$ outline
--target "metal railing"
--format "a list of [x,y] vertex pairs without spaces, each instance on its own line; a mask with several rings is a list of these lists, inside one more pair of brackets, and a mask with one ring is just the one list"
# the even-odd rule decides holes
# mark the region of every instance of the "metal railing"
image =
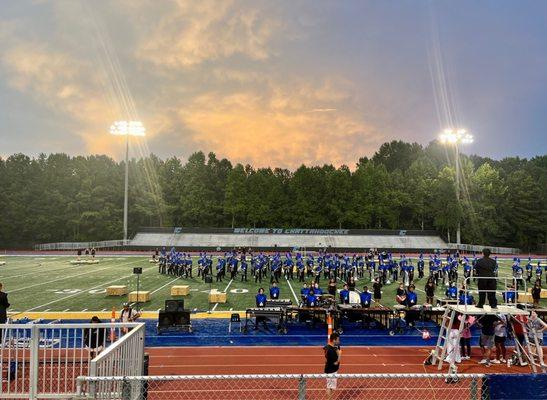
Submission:
[[[118,347],[118,343],[124,339],[123,329],[134,328],[135,332],[144,332],[144,324],[130,323],[43,324],[37,323],[13,324],[0,324],[0,370],[2,374],[2,383],[0,387],[0,398],[20,398],[65,397],[76,392],[76,378],[89,373],[94,358],[103,351]],[[133,371],[133,374],[140,374],[141,369]]]
[[[479,297],[482,292],[487,297],[489,293],[493,293],[497,300],[497,294],[501,292],[497,288],[499,282],[503,282],[503,286],[506,290],[501,291],[503,301],[497,301],[498,304],[506,306],[516,306],[518,302],[518,295],[527,293],[527,288],[525,279],[513,277],[486,277],[471,276],[463,278],[463,283],[462,287],[466,297],[473,293],[477,294]],[[478,280],[494,280],[496,283],[496,289],[479,289],[477,284],[477,289],[474,289],[471,282]],[[518,290],[519,286],[523,286],[523,292]],[[467,302],[465,302],[464,307],[467,311]],[[513,297],[509,296],[508,293],[514,293]],[[526,301],[523,306],[527,308]],[[489,302],[488,298],[486,298],[485,302]],[[477,297],[476,302],[480,301]]]
[[[89,372],[89,377],[120,376],[124,377],[143,374],[144,358],[144,346],[145,332],[144,323],[139,327],[131,330],[112,346],[111,346],[91,361]],[[90,393],[104,393],[121,392],[125,390],[122,382],[118,382],[118,384],[113,387],[99,383],[92,382],[90,385]],[[138,385],[132,385],[130,391],[135,394],[129,397],[134,399],[140,391]]]
[[[79,397],[87,399],[120,399],[127,400],[148,399],[171,400],[255,400],[260,398],[277,400],[290,399],[306,400],[315,399],[320,400],[335,399],[339,400],[378,399],[411,399],[416,400],[447,399],[460,399],[483,400],[488,399],[487,383],[484,374],[461,374],[457,375],[441,374],[389,374],[338,374],[334,375],[320,374],[262,375],[198,375],[164,376],[114,377],[78,377]],[[100,384],[106,390],[99,392],[89,392],[90,383]],[[138,392],[130,391],[131,388],[138,388]]]
[[107,248],[122,247],[128,245],[132,240],[108,240],[106,241],[82,242],[63,242],[49,243],[37,244],[34,246],[34,250],[39,250],[43,251],[50,250],[74,250],[90,248],[94,248],[98,249],[101,248]]
[[484,248],[489,248],[493,254],[520,254],[520,249],[516,248],[504,247],[495,247],[482,245],[462,244],[451,243],[447,243],[447,249],[458,250],[468,252],[472,252],[481,253]]

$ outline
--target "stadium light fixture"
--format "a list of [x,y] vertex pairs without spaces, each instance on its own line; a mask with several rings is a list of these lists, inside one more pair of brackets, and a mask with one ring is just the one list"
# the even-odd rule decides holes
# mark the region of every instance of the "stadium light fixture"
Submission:
[[141,121],[116,121],[111,125],[110,130],[110,134],[124,136],[145,136],[145,129]]
[[[455,154],[456,174],[456,192],[458,204],[460,201],[460,178],[459,157],[460,159],[459,150],[459,145],[464,144],[471,144],[474,140],[473,136],[464,129],[458,129],[446,128],[439,136],[439,140],[442,144],[455,146],[456,156]],[[456,242],[458,245],[461,244],[461,224],[459,218],[458,220],[456,236]]]
[[126,140],[125,165],[124,199],[124,218],[123,222],[124,228],[124,243],[127,239],[128,231],[128,158],[129,140],[129,136],[138,136],[142,137],[145,136],[145,129],[141,121],[115,121],[110,128],[110,134],[118,136],[125,136]]

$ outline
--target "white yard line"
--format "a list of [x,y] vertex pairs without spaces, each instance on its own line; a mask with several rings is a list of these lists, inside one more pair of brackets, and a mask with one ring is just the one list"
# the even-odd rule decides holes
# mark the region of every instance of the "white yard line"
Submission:
[[[47,273],[56,272],[68,269],[74,269],[72,265],[70,266],[65,266],[61,268],[51,269],[47,269]],[[29,276],[29,271],[26,272],[28,273],[23,274],[7,276],[2,278],[3,280],[8,279],[17,278],[22,277]]]
[[29,286],[16,289],[10,291],[9,294],[24,290],[38,286],[55,282],[62,280],[69,279],[101,271],[107,269],[111,268],[110,267],[106,267],[101,269],[89,271],[75,275],[65,276],[50,281],[42,282],[32,285]]
[[156,289],[150,293],[151,295],[157,292],[163,288],[174,282],[180,278],[178,277],[168,282],[160,287]]
[[287,282],[292,293],[295,299],[297,305],[300,301],[297,296],[289,280],[287,279],[289,278],[286,278]]
[[[87,293],[89,290],[93,290],[104,286],[110,285],[110,284],[130,277],[134,275],[133,274],[129,274],[113,280],[108,282],[105,282],[90,288],[88,288],[77,293],[66,296],[43,304],[26,310],[25,312],[33,311],[48,305],[52,304],[83,294]],[[127,264],[131,263],[132,262],[128,262]],[[150,267],[151,268],[155,266]]]
[[[232,278],[226,287],[223,291],[224,292],[226,292],[232,283],[233,281],[233,280]],[[211,311],[215,311],[215,310],[217,307],[219,303],[215,303],[215,305],[213,307]]]
[[87,308],[86,308],[81,311],[84,312],[88,310]]
[[66,312],[70,310],[70,308],[66,308],[68,309],[63,310],[63,312]]

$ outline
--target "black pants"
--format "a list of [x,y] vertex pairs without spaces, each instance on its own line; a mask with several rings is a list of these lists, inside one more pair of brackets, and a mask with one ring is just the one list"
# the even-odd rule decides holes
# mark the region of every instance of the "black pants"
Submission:
[[[496,296],[494,290],[496,290],[497,284],[495,279],[479,279],[478,281],[479,297],[479,301],[477,305],[478,307],[482,307],[484,304],[487,296],[489,304],[492,308],[497,308],[497,301]],[[488,292],[484,292],[484,290],[488,290]]]
[[464,337],[460,338],[461,355],[462,357],[467,356],[469,357],[471,354],[471,348],[470,341],[471,343],[471,338],[462,338]]

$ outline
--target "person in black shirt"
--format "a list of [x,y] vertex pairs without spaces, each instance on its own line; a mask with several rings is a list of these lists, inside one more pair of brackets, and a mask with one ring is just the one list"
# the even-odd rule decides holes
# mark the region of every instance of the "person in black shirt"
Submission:
[[341,352],[339,339],[339,335],[337,332],[333,332],[330,336],[330,343],[325,346],[324,349],[326,361],[325,364],[324,373],[331,375],[327,380],[327,398],[331,399],[333,389],[336,390],[337,383],[336,374],[339,370],[341,358]]
[[[0,285],[0,324],[3,324],[7,322],[7,310],[10,306],[10,303],[8,301],[7,293],[6,293],[2,291],[3,286],[1,282]],[[4,343],[3,342],[3,331],[0,327],[0,344]]]
[[[84,329],[84,346],[89,349],[91,359],[95,358],[103,349],[105,344],[105,328],[98,328],[88,328]],[[97,316],[93,316],[90,323],[96,324],[100,324],[101,320]]]
[[6,293],[2,291],[3,287],[2,283],[0,283],[0,323],[3,323],[2,324],[7,322],[7,310],[10,306],[10,303],[8,302],[8,298]]
[[477,276],[482,279],[478,279],[479,299],[478,303],[475,307],[479,308],[483,308],[487,296],[488,298],[488,302],[492,309],[497,309],[497,301],[495,291],[497,287],[497,283],[495,277],[495,272],[496,262],[490,258],[491,251],[486,248],[483,251],[483,258],[477,261],[476,268]]

